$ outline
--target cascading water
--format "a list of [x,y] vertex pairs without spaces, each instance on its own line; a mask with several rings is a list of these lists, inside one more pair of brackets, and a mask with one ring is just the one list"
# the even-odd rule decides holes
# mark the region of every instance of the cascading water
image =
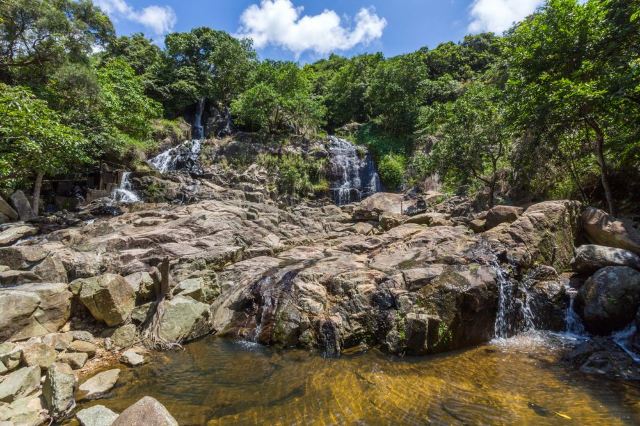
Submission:
[[111,198],[116,202],[125,204],[129,204],[136,203],[141,201],[140,197],[133,191],[132,185],[130,180],[131,172],[124,172],[122,176],[121,182],[118,188],[113,191]]
[[534,317],[529,305],[530,297],[525,284],[517,284],[512,282],[507,271],[503,269],[497,260],[493,260],[490,264],[496,274],[496,278],[498,286],[498,309],[495,322],[495,339],[505,339],[511,337],[519,332],[535,330]]
[[569,297],[569,305],[566,310],[565,319],[565,335],[570,338],[578,339],[586,336],[586,331],[580,317],[577,314],[574,308],[575,300],[578,292],[575,288],[568,287],[566,291]]
[[201,98],[197,103],[194,118],[192,125],[192,133],[193,139],[199,140],[204,138],[204,127],[202,124],[202,119],[204,111],[205,103],[205,99]]
[[332,179],[331,190],[333,200],[337,205],[342,205],[361,200],[381,190],[380,178],[375,169],[375,165],[369,152],[362,158],[353,144],[346,140],[331,136],[329,151],[331,155],[331,175]]
[[636,333],[637,329],[635,323],[631,323],[628,327],[612,335],[613,340],[624,352],[628,354],[631,359],[636,363],[640,363],[640,355],[631,349],[631,340]]
[[161,153],[149,161],[150,165],[162,173],[166,173],[172,171],[182,170],[196,174],[201,174],[202,170],[199,161],[200,154],[202,149],[202,141],[196,138],[195,140],[187,141],[180,145],[169,149]]

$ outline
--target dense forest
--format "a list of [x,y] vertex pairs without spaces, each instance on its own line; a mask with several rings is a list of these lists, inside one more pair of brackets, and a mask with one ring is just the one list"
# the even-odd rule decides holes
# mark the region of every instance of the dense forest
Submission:
[[502,35],[480,34],[388,59],[381,54],[368,54],[347,58],[335,55],[309,65],[259,59],[250,42],[207,27],[167,35],[161,48],[141,34],[118,37],[109,18],[88,0],[4,0],[0,6],[0,191],[23,187],[38,193],[44,178],[89,170],[101,161],[131,165],[158,151],[158,142],[170,134],[177,139],[201,136],[185,122],[203,105],[223,116],[230,114],[236,130],[256,134],[256,144],[267,140],[282,143],[334,133],[367,146],[374,153],[384,185],[390,190],[409,189],[437,175],[447,191],[482,197],[491,206],[499,199],[524,201],[568,197],[602,205],[610,211],[632,210],[640,189],[640,0],[549,0],[540,10]]

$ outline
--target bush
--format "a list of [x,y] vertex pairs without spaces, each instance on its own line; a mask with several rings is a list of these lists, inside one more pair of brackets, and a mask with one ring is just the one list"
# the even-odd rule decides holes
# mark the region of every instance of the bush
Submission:
[[404,156],[397,154],[391,153],[384,156],[378,164],[378,169],[382,183],[386,187],[391,190],[397,190],[402,186],[406,170],[406,159]]

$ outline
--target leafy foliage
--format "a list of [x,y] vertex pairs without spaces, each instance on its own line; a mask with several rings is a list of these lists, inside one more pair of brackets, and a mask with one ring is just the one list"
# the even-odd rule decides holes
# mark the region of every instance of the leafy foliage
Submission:
[[0,83],[0,141],[0,181],[3,187],[21,179],[28,178],[33,173],[56,174],[66,172],[75,163],[79,163],[90,160],[83,154],[86,142],[81,133],[61,123],[58,114],[47,107],[45,102],[36,98],[27,88]]

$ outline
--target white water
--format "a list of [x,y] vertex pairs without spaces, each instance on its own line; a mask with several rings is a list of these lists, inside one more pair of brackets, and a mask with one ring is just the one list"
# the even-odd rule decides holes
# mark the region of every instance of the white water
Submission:
[[[503,269],[497,260],[491,261],[491,266],[495,272],[499,291],[498,309],[495,322],[495,338],[498,340],[503,340],[518,334],[520,332],[535,331],[534,316],[529,304],[530,297],[527,289],[524,284],[514,284],[511,280],[507,271]],[[521,295],[521,300],[517,298],[518,291]]]
[[117,202],[125,204],[129,204],[136,203],[141,201],[140,197],[133,191],[132,186],[130,179],[131,172],[123,172],[122,180],[118,188],[113,191],[112,195],[112,199]]
[[331,164],[333,177],[333,181],[331,185],[331,191],[335,204],[342,205],[360,200],[381,190],[381,185],[379,176],[375,169],[373,161],[369,153],[363,158],[361,158],[356,148],[353,144],[346,140],[331,136],[329,149],[331,156]]
[[180,145],[169,149],[165,151],[148,161],[151,166],[162,173],[166,173],[170,171],[174,171],[190,164],[197,163],[202,149],[202,141],[197,139],[193,140],[187,141]]
[[635,363],[640,363],[640,355],[633,351],[631,348],[630,340],[635,334],[637,330],[635,323],[631,323],[628,327],[612,335],[614,342],[625,352],[632,358]]
[[566,310],[565,319],[565,334],[567,337],[579,339],[587,336],[586,331],[581,319],[575,311],[574,307],[575,299],[577,295],[578,291],[570,287],[566,289],[570,299],[569,305]]

